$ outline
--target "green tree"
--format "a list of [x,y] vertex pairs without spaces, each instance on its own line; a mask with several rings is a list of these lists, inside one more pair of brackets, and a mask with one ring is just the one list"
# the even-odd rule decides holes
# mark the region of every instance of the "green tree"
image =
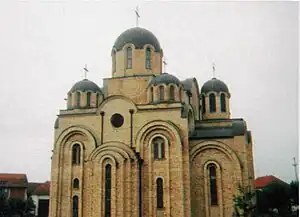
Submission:
[[0,188],[0,217],[5,217],[7,216],[9,211],[9,207],[8,202],[6,196]]
[[255,191],[253,191],[250,187],[250,186],[243,187],[242,185],[239,185],[238,190],[238,195],[235,195],[233,199],[234,204],[235,216],[240,217],[249,217],[254,216],[255,211],[256,207],[255,202]]
[[290,184],[290,197],[292,205],[299,205],[299,182],[297,181],[292,181]]
[[8,200],[9,208],[9,217],[32,217],[36,216],[32,213],[34,213],[35,206],[30,194],[27,195],[27,200],[25,200],[17,198],[11,198]]

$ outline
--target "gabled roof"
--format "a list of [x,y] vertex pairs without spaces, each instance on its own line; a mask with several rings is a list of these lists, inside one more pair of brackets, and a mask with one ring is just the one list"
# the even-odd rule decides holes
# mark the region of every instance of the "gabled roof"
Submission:
[[286,184],[288,184],[278,178],[272,175],[269,176],[265,176],[256,178],[255,183],[255,187],[256,189],[260,189],[265,187],[274,182],[278,182]]
[[27,177],[26,174],[22,174],[4,173],[0,173],[0,186],[13,187],[27,187],[28,183]]

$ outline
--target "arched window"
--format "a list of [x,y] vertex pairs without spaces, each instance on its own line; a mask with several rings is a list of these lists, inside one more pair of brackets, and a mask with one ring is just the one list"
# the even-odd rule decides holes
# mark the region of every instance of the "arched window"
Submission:
[[105,205],[104,203],[105,207],[105,215],[103,216],[107,217],[110,217],[111,215],[111,165],[109,164],[108,163],[105,167]]
[[218,205],[217,188],[217,184],[216,169],[216,165],[212,164],[209,164],[207,168],[208,168],[209,178],[209,184],[210,200],[210,204],[213,205]]
[[164,207],[163,194],[163,179],[161,178],[157,178],[156,184],[157,186],[156,192],[157,194],[157,208],[162,208]]
[[75,189],[79,189],[79,181],[76,177],[73,181],[73,188]]
[[77,107],[80,107],[81,94],[82,93],[78,92],[76,94],[76,103]]
[[157,137],[153,139],[152,143],[153,145],[154,159],[164,159],[165,157],[165,144],[163,138],[159,137]]
[[164,101],[164,87],[163,86],[159,86],[159,97],[160,101]]
[[72,211],[72,217],[78,217],[78,196],[73,196]]
[[151,87],[150,90],[150,100],[152,103],[154,99],[153,98],[153,87]]
[[220,98],[220,102],[221,112],[226,112],[226,103],[225,94],[223,93],[221,93]]
[[81,157],[80,151],[81,153],[80,145],[78,144],[74,144],[72,148],[72,164],[80,164],[80,155]]
[[148,47],[146,50],[146,60],[145,65],[146,63],[146,69],[151,69],[151,49]]
[[91,92],[88,92],[87,95],[87,106],[89,107],[91,104]]
[[126,63],[127,67],[125,68],[130,69],[132,68],[132,48],[130,47],[128,47],[126,51],[126,58],[127,62],[126,60],[127,64]]
[[210,112],[216,112],[216,101],[215,94],[211,93],[210,95],[209,93],[209,100]]
[[117,52],[113,51],[112,56],[112,71],[115,72],[116,72],[116,53]]
[[182,88],[180,86],[179,91],[179,99],[181,103],[182,100]]
[[174,86],[172,86],[174,85],[170,86],[169,93],[170,100],[174,100],[175,99]]
[[205,113],[206,111],[206,106],[205,97],[203,94],[201,99],[202,103],[202,113]]
[[99,99],[99,93],[97,93],[96,96],[96,107],[98,107]]

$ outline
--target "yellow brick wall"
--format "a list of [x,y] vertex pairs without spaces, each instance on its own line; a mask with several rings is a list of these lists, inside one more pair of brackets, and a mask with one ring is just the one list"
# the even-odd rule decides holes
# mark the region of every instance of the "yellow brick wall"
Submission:
[[[51,176],[50,217],[72,217],[72,197],[76,194],[79,198],[79,217],[93,217],[104,216],[104,179],[105,165],[109,162],[112,166],[112,184],[111,217],[138,217],[139,202],[138,197],[138,159],[136,153],[139,153],[143,160],[142,175],[142,216],[153,217],[158,216],[165,217],[178,216],[231,217],[233,204],[232,197],[236,192],[238,184],[253,185],[253,181],[248,178],[254,175],[252,149],[252,144],[246,144],[245,135],[227,139],[217,139],[193,141],[189,141],[189,125],[192,129],[194,124],[189,123],[187,118],[181,118],[182,110],[182,103],[164,103],[153,105],[149,104],[149,92],[148,85],[153,76],[147,76],[147,74],[161,74],[161,62],[162,54],[152,52],[152,70],[145,70],[145,50],[133,50],[133,68],[129,70],[124,70],[125,65],[124,49],[116,53],[116,71],[112,78],[104,79],[106,91],[106,98],[98,100],[100,104],[97,108],[85,109],[61,110],[59,117],[59,127],[55,130]],[[208,178],[205,166],[210,161],[217,163],[219,167],[217,179],[219,206],[209,206],[208,185]],[[153,160],[153,153],[152,140],[156,135],[164,136],[166,144],[165,159],[161,160]],[[164,209],[156,210],[156,177],[162,177],[164,181]],[[80,143],[82,149],[81,164],[76,166],[72,165],[72,146],[76,143]],[[230,118],[229,97],[227,101],[228,111],[225,115],[220,113],[219,99],[217,96],[217,112],[213,114],[207,114],[206,118]],[[191,102],[196,118],[199,113],[199,99],[195,83],[192,88],[193,97]],[[120,128],[116,128],[111,125],[110,118],[115,113],[121,114],[124,118],[124,123]],[[175,99],[187,102],[186,93],[182,90],[176,89]],[[212,123],[200,123],[206,126],[228,126],[232,124],[229,120]],[[80,182],[80,189],[75,190],[71,187],[73,178],[78,178]],[[131,141],[131,117],[130,110],[132,110],[133,127]],[[165,96],[168,97],[168,87],[165,85]],[[82,102],[86,101],[85,95],[82,95]],[[96,104],[93,97],[92,105]],[[209,112],[208,99],[206,103]],[[137,74],[141,76],[132,76]]]

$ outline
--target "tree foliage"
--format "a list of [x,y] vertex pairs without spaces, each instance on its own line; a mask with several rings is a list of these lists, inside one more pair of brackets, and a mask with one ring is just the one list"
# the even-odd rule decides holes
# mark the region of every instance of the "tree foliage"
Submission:
[[32,213],[34,213],[35,205],[30,195],[27,195],[27,200],[25,200],[17,198],[11,198],[7,199],[4,194],[1,194],[0,192],[0,217],[32,217],[36,216]]
[[292,205],[297,206],[295,205],[299,205],[299,182],[297,181],[292,181],[290,184],[290,196],[292,204]]
[[[246,187],[239,186],[238,195],[234,197],[233,201],[234,203],[235,216],[239,217],[262,216],[279,217],[283,217],[298,216],[296,212],[292,213],[292,206],[299,206],[299,183],[294,181],[289,184],[283,183],[285,182],[275,181],[270,184],[264,188],[256,191]],[[254,197],[257,200],[253,200]]]
[[255,211],[255,192],[251,190],[250,186],[244,187],[241,185],[239,185],[238,188],[238,195],[235,195],[233,200],[234,204],[235,212],[235,216],[239,217],[241,216],[246,217],[252,217]]

